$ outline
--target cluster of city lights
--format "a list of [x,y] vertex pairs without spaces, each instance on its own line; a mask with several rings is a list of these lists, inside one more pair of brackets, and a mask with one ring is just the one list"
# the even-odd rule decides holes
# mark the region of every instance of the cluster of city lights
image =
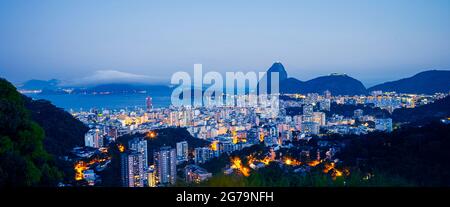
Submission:
[[119,143],[118,145],[117,143],[117,145],[119,152],[123,153],[125,150],[125,146],[124,145]]
[[106,161],[110,159],[110,157],[106,158],[95,158],[91,160],[88,162],[82,161],[82,160],[75,163],[74,167],[75,173],[75,180],[78,181],[84,179],[84,171],[88,170],[93,164],[106,162]]
[[146,133],[146,138],[151,139],[155,139],[157,137],[157,133],[154,131],[150,131]]
[[[322,172],[326,174],[330,174],[333,180],[337,177],[341,177],[345,175],[348,176],[351,172],[347,169],[340,170],[336,168],[336,164],[333,162],[326,162],[323,160],[314,160],[304,163],[294,158],[288,156],[281,157],[281,159],[277,160],[287,166],[300,166],[304,164],[310,167],[316,167],[323,163],[323,168]],[[240,158],[236,156],[231,158],[231,169],[235,169],[238,172],[246,177],[250,175],[250,168],[245,166]],[[254,155],[247,156],[248,164],[250,166],[251,166],[258,162],[268,166],[271,162],[276,161],[273,156],[266,156],[262,159],[256,159]]]
[[235,157],[231,159],[232,164],[231,167],[232,169],[236,169],[246,177],[248,177],[250,174],[250,169],[247,167],[243,166],[241,159],[239,157]]

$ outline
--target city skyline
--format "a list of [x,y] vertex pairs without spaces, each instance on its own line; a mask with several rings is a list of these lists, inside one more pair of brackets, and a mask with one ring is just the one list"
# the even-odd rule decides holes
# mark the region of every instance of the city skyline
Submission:
[[29,1],[5,1],[0,4],[0,45],[0,71],[3,77],[16,83],[32,79],[57,79],[73,81],[94,80],[100,76],[118,78],[149,78],[156,83],[167,82],[175,71],[191,71],[194,63],[202,63],[207,71],[265,71],[272,62],[281,60],[290,76],[305,80],[335,72],[347,74],[363,82],[366,87],[383,82],[411,76],[421,71],[435,69],[447,71],[450,67],[450,42],[449,1],[425,2],[421,1],[371,2],[346,1],[342,3],[328,1],[312,2],[296,2],[286,1],[275,4],[267,1],[214,3],[201,1],[191,2],[134,2],[116,1],[112,3],[79,1],[75,2]]
[[104,205],[108,202],[129,206],[144,202],[161,204],[165,206],[285,206],[307,202],[336,204],[362,203],[348,194],[372,202],[410,201],[428,194],[434,197],[425,201],[436,201],[450,186],[450,28],[450,0],[279,0],[216,1],[200,0],[0,0],[0,188],[13,203],[21,202],[16,195],[32,200],[61,204],[65,201],[78,201],[79,205]]

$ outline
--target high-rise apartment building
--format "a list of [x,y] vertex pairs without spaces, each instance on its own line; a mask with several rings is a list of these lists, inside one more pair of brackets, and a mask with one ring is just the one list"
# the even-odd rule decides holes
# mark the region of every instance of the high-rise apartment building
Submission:
[[159,150],[154,153],[154,158],[156,173],[156,175],[158,179],[159,184],[165,185],[170,184],[175,184],[176,182],[176,151],[174,148],[168,147],[161,147]]
[[121,154],[121,176],[122,186],[125,187],[144,187],[144,182],[145,176],[143,156],[142,153],[140,153],[136,151],[128,151]]
[[186,161],[188,161],[188,145],[187,141],[183,141],[181,142],[176,143],[176,144],[177,162],[180,163]]

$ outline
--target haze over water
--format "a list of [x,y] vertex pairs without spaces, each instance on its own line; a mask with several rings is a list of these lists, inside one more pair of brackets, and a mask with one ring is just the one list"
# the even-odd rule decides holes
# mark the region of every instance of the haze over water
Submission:
[[[145,99],[150,94],[142,94],[137,93],[133,94],[111,94],[107,95],[77,94],[63,94],[65,95],[57,94],[48,95],[46,94],[26,94],[30,97],[36,99],[43,99],[48,100],[58,107],[62,108],[67,111],[73,110],[74,111],[86,111],[92,109],[108,109],[112,110],[127,109],[133,109],[136,107],[140,108],[145,109],[146,105]],[[153,106],[154,108],[158,108],[167,107],[170,105],[170,93],[166,96],[162,95],[152,96]]]

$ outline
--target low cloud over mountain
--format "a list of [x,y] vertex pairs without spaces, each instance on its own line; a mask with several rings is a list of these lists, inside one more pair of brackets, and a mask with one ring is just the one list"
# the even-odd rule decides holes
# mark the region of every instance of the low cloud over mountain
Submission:
[[162,83],[163,78],[159,77],[143,75],[136,74],[118,71],[116,70],[99,70],[93,74],[82,78],[71,80],[73,81],[69,81],[64,85],[81,86],[85,86],[102,84],[113,83],[136,83],[149,84]]

